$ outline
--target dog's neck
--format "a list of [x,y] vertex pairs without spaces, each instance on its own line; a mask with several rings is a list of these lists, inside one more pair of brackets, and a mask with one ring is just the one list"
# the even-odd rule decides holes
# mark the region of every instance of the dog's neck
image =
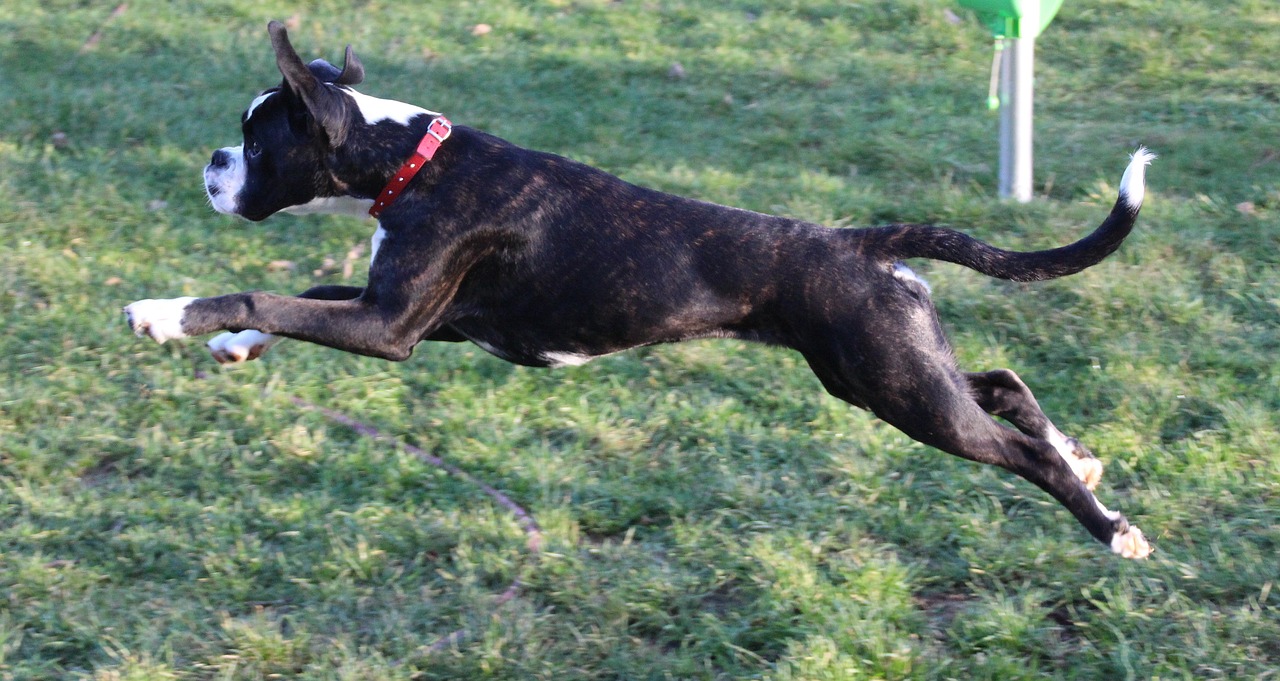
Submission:
[[441,115],[431,121],[426,132],[420,140],[415,150],[396,172],[392,174],[387,183],[374,198],[374,204],[369,210],[370,216],[378,217],[384,209],[393,204],[407,186],[432,159],[451,134],[452,124],[447,118]]
[[[331,151],[326,161],[334,195],[371,202],[385,191],[389,182],[397,178],[406,161],[414,155],[439,115],[429,112],[415,116],[405,125],[378,125],[378,134],[361,144],[349,144]],[[429,162],[420,168],[414,181],[415,187],[430,186],[455,157],[450,148],[461,144],[459,133],[453,131],[448,143],[441,145]]]

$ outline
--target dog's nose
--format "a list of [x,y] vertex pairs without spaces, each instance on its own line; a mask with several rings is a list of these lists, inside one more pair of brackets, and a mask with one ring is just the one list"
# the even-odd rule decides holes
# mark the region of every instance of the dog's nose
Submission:
[[226,150],[220,149],[213,152],[210,165],[215,168],[224,168],[230,165],[231,161],[231,155]]

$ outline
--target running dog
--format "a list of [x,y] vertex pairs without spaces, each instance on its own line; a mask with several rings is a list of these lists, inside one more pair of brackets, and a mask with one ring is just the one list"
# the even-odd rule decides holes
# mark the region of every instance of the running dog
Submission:
[[1066,276],[1092,266],[1116,250],[1130,233],[1143,200],[1145,167],[1155,156],[1139,148],[1123,173],[1117,201],[1099,227],[1074,244],[1038,252],[1007,252],[953,230],[929,225],[899,224],[863,229],[836,229],[684,198],[632,185],[597,169],[551,154],[522,148],[414,105],[358,93],[365,69],[348,46],[342,69],[321,60],[303,63],[278,21],[268,27],[283,83],[256,96],[242,116],[243,144],[215,151],[203,175],[214,209],[258,222],[280,211],[345,213],[378,218],[365,287],[324,285],[291,297],[256,291],[209,297],[141,300],[125,308],[131,329],[161,342],[225,330],[208,344],[220,363],[255,359],[282,336],[394,361],[406,360],[420,341],[469,341],[506,361],[536,367],[571,365],[638,346],[702,338],[734,338],[785,346],[800,352],[828,392],[879,417],[916,440],[957,456],[1007,469],[1040,487],[1064,505],[1094,537],[1125,558],[1144,558],[1152,551],[1142,532],[1093,496],[1103,467],[1088,450],[1052,425],[1023,381],[1009,369],[972,373],[958,370],[930,299],[930,288],[901,261],[923,257],[955,263],[996,278],[1026,282]]

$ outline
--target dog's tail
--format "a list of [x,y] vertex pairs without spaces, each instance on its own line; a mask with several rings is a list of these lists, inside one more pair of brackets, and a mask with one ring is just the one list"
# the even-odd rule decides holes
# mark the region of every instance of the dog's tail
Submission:
[[957,231],[929,225],[894,225],[873,229],[880,236],[877,252],[894,260],[919,257],[945,261],[961,265],[993,277],[1016,281],[1037,281],[1071,275],[1096,264],[1116,250],[1132,230],[1145,194],[1145,168],[1156,156],[1142,146],[1133,155],[1121,179],[1118,199],[1107,218],[1088,236],[1070,245],[1043,251],[1017,252],[996,248]]

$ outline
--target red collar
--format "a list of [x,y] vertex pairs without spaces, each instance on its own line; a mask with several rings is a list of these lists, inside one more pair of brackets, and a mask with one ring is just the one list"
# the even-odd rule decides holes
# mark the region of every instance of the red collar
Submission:
[[452,123],[442,115],[432,121],[414,153],[401,167],[382,190],[369,210],[369,215],[377,218],[383,210],[394,202],[407,185],[419,171],[423,165],[431,160],[443,142],[451,135]]

